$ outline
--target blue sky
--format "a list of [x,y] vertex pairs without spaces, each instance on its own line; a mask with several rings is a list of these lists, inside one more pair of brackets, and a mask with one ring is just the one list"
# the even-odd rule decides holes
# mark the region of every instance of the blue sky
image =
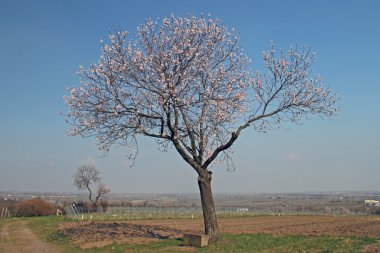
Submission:
[[234,146],[234,160],[238,170],[231,173],[222,165],[215,165],[213,185],[215,192],[224,193],[247,192],[339,191],[356,190],[380,190],[380,112],[378,108],[380,88],[378,76],[380,69],[380,1],[351,1],[345,0],[323,1],[170,1],[81,1],[31,1],[1,0],[0,8],[0,190],[67,191],[76,192],[72,182],[72,176],[76,168],[85,163],[94,163],[101,171],[105,182],[115,192],[182,192],[197,192],[196,175],[188,165],[173,151],[161,154],[152,139],[140,138],[139,157],[131,168],[124,149],[115,147],[105,158],[95,147],[94,140],[66,136],[65,118],[59,113],[67,111],[63,99],[65,87],[79,83],[76,73],[80,65],[86,66],[97,61],[100,54],[99,38],[105,38],[114,26],[120,26],[135,35],[137,25],[149,17],[153,18],[190,13],[204,13],[221,18],[223,24],[236,28],[241,36],[241,42],[246,52],[253,60],[252,69],[262,69],[261,52],[269,47],[270,41],[274,41],[277,47],[286,47],[297,44],[311,46],[318,56],[313,70],[322,75],[326,84],[339,93],[343,110],[339,116],[332,120],[315,117],[304,122],[302,126],[285,125],[283,129],[267,134],[256,133],[249,128]]

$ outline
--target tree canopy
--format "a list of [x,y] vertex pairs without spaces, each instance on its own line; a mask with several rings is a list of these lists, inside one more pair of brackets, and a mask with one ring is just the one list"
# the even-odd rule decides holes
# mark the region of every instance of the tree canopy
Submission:
[[71,87],[70,94],[64,98],[70,109],[68,118],[72,126],[71,135],[96,136],[100,149],[107,151],[114,144],[131,147],[130,151],[136,151],[136,136],[141,135],[157,138],[159,144],[165,147],[171,142],[183,158],[193,166],[191,160],[207,168],[221,152],[228,158],[227,151],[243,129],[251,126],[257,131],[266,132],[287,121],[298,123],[302,118],[312,114],[333,115],[338,110],[333,106],[338,98],[327,89],[323,87],[320,76],[310,74],[310,66],[315,62],[315,54],[305,47],[276,50],[273,45],[270,50],[263,52],[263,59],[268,72],[264,74],[250,70],[250,60],[239,45],[239,38],[234,29],[229,29],[221,24],[220,20],[190,15],[184,18],[174,16],[156,21],[149,19],[138,28],[137,40],[127,40],[128,32],[117,31],[109,36],[109,44],[102,43],[102,53],[98,63],[90,65],[88,69],[81,67],[80,74],[82,87]]

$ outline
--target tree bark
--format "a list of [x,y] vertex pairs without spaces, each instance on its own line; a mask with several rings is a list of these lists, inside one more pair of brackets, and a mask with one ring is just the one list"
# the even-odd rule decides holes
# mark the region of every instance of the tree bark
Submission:
[[220,240],[219,232],[214,203],[211,186],[211,174],[210,172],[205,175],[198,177],[198,183],[200,191],[201,201],[203,211],[204,223],[205,234],[210,236],[210,241],[214,242]]

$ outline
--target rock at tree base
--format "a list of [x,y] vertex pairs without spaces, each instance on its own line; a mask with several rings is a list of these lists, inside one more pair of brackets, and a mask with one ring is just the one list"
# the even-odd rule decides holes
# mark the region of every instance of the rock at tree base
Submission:
[[203,247],[207,246],[209,241],[209,237],[208,235],[192,234],[184,234],[184,242],[183,244],[187,246],[198,247]]

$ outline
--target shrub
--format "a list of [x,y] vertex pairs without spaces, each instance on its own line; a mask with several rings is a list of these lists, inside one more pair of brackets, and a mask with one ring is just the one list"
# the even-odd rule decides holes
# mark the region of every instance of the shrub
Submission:
[[15,213],[16,207],[19,203],[19,201],[13,199],[1,198],[0,199],[0,211],[1,213],[3,209],[5,209],[9,210],[12,215]]
[[19,204],[17,205],[16,210],[16,215],[19,216],[29,217],[32,216],[41,216],[54,214],[55,210],[53,205],[42,199],[43,198],[37,197],[39,198],[34,198],[30,200],[23,201]]

